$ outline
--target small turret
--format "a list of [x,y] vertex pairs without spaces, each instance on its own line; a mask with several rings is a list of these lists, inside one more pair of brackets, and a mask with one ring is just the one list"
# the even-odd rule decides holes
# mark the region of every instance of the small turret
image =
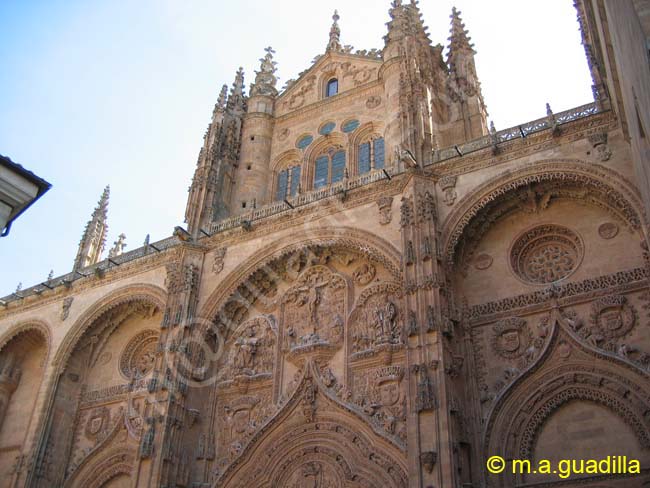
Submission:
[[106,185],[98,204],[85,228],[74,263],[73,270],[78,270],[91,265],[95,264],[100,261],[105,246],[106,234],[108,229],[107,220],[107,214],[110,191],[110,187]]

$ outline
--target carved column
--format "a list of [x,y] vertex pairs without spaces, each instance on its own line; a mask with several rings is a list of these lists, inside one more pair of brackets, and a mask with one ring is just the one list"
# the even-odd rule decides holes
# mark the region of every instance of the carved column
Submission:
[[402,201],[401,216],[405,302],[407,321],[410,402],[409,429],[409,457],[412,461],[410,468],[417,476],[413,476],[410,486],[452,486],[454,482],[453,457],[449,414],[446,405],[448,401],[445,373],[444,341],[453,336],[453,325],[450,319],[450,305],[443,288],[445,282],[438,249],[437,213],[433,182],[421,175],[414,175]]
[[204,248],[188,242],[183,244],[179,250],[178,258],[168,264],[166,284],[168,292],[168,297],[162,322],[156,364],[149,385],[149,405],[138,454],[140,459],[140,479],[149,479],[149,484],[163,487],[168,486],[186,486],[189,473],[189,458],[182,450],[183,427],[189,414],[186,410],[185,401],[189,384],[192,379],[191,363],[194,352],[190,337],[196,325],[195,316],[204,255]]

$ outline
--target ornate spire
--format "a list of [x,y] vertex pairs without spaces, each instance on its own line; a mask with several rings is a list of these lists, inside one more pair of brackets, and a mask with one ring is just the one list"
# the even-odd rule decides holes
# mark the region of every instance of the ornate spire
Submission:
[[242,67],[240,67],[237,72],[228,98],[227,105],[227,109],[231,111],[245,110],[245,98],[243,93],[244,85],[244,72]]
[[74,263],[73,270],[78,270],[98,262],[104,249],[107,229],[107,215],[110,190],[110,186],[106,186],[98,203],[90,219],[85,228],[84,233],[80,242],[78,252]]
[[253,96],[257,95],[273,97],[278,94],[276,87],[277,79],[275,75],[277,63],[273,59],[273,54],[276,52],[270,47],[265,48],[266,54],[263,58],[260,59],[261,64],[260,71],[256,71],[255,83],[251,85],[250,95]]
[[451,28],[449,40],[449,57],[451,58],[454,54],[459,53],[475,54],[471,40],[460,16],[461,12],[456,9],[456,7],[453,7],[451,17]]
[[329,41],[327,47],[327,51],[341,51],[342,47],[340,41],[340,29],[338,23],[340,17],[336,9],[332,17],[333,21],[330,31],[329,37]]

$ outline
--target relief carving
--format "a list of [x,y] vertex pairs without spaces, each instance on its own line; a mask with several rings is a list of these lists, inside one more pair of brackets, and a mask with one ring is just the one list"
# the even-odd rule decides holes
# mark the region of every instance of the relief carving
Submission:
[[379,221],[381,225],[385,225],[389,224],[392,220],[392,207],[393,197],[389,196],[379,198],[377,201],[377,205],[379,210]]
[[366,101],[366,107],[371,110],[376,108],[380,106],[382,101],[381,97],[377,96],[370,96]]
[[397,437],[402,441],[406,441],[406,396],[403,383],[404,371],[402,367],[393,365],[363,372],[356,379],[354,387],[354,402],[361,407],[370,418],[372,423],[389,434]]
[[627,297],[618,295],[601,298],[592,304],[591,319],[592,329],[591,334],[605,341],[620,338],[625,336],[631,331],[635,324],[636,320],[636,311],[628,302]]
[[276,333],[267,317],[256,317],[239,326],[229,341],[229,352],[226,361],[217,377],[221,381],[227,381],[242,377],[246,377],[250,379],[259,379],[270,378],[273,370],[274,353],[276,342]]
[[340,276],[332,273],[327,267],[317,265],[307,269],[296,282],[285,294],[283,298],[283,324],[286,342],[285,346],[288,352],[298,354],[314,349],[337,349],[342,344],[344,327],[347,287],[345,280]]
[[68,297],[64,299],[62,303],[62,307],[60,317],[61,321],[65,321],[68,318],[71,306],[74,300],[74,297]]
[[350,317],[350,330],[352,359],[373,354],[380,350],[384,350],[402,344],[403,317],[396,303],[399,303],[398,285],[380,285],[367,290],[360,295],[355,308]]
[[606,222],[599,226],[598,233],[600,237],[607,240],[612,239],[617,236],[619,232],[619,228],[617,224],[613,222]]
[[372,264],[368,263],[362,263],[353,273],[353,278],[356,283],[362,286],[369,284],[374,278],[376,274],[376,269]]
[[542,225],[527,231],[516,240],[512,247],[510,255],[511,266],[516,275],[524,281],[536,284],[543,284],[552,283],[568,276],[575,271],[581,262],[584,252],[584,247],[581,239],[573,232],[567,228],[555,225]]
[[212,270],[214,274],[218,274],[224,269],[226,252],[227,252],[227,247],[221,247],[215,251],[214,259],[213,264]]
[[140,378],[147,375],[153,369],[155,361],[159,335],[157,331],[153,330],[146,330],[141,332],[131,339],[120,355],[119,364],[120,372],[127,378]]
[[494,351],[500,356],[505,359],[515,359],[524,355],[532,342],[532,334],[528,328],[525,320],[518,317],[514,317],[500,321],[492,329],[492,335],[491,344]]
[[457,193],[455,189],[457,181],[457,176],[448,176],[440,179],[438,183],[443,193],[443,202],[448,206],[453,206],[457,198]]

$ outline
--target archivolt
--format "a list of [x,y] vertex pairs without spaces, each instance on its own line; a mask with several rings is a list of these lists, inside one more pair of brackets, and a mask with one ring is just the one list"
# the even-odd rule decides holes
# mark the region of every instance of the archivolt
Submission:
[[23,333],[33,331],[42,337],[47,349],[46,354],[46,360],[49,356],[51,345],[51,340],[50,327],[45,322],[38,320],[29,320],[27,321],[18,323],[18,324],[11,327],[0,336],[0,351],[15,337]]
[[57,369],[59,373],[63,371],[68,360],[78,342],[86,331],[103,315],[107,312],[125,303],[142,302],[150,304],[161,310],[164,308],[166,301],[166,292],[161,288],[154,285],[145,284],[127,286],[114,291],[101,299],[85,311],[73,325],[63,340],[57,351],[53,361],[53,366]]
[[505,172],[483,184],[462,200],[447,218],[443,226],[442,240],[445,249],[447,264],[453,265],[457,246],[463,235],[481,214],[510,193],[529,185],[541,185],[555,182],[559,186],[576,186],[584,191],[584,196],[600,202],[627,224],[631,228],[641,233],[646,221],[639,194],[634,185],[613,170],[596,164],[571,159],[569,160],[548,160],[533,162],[514,172]]

